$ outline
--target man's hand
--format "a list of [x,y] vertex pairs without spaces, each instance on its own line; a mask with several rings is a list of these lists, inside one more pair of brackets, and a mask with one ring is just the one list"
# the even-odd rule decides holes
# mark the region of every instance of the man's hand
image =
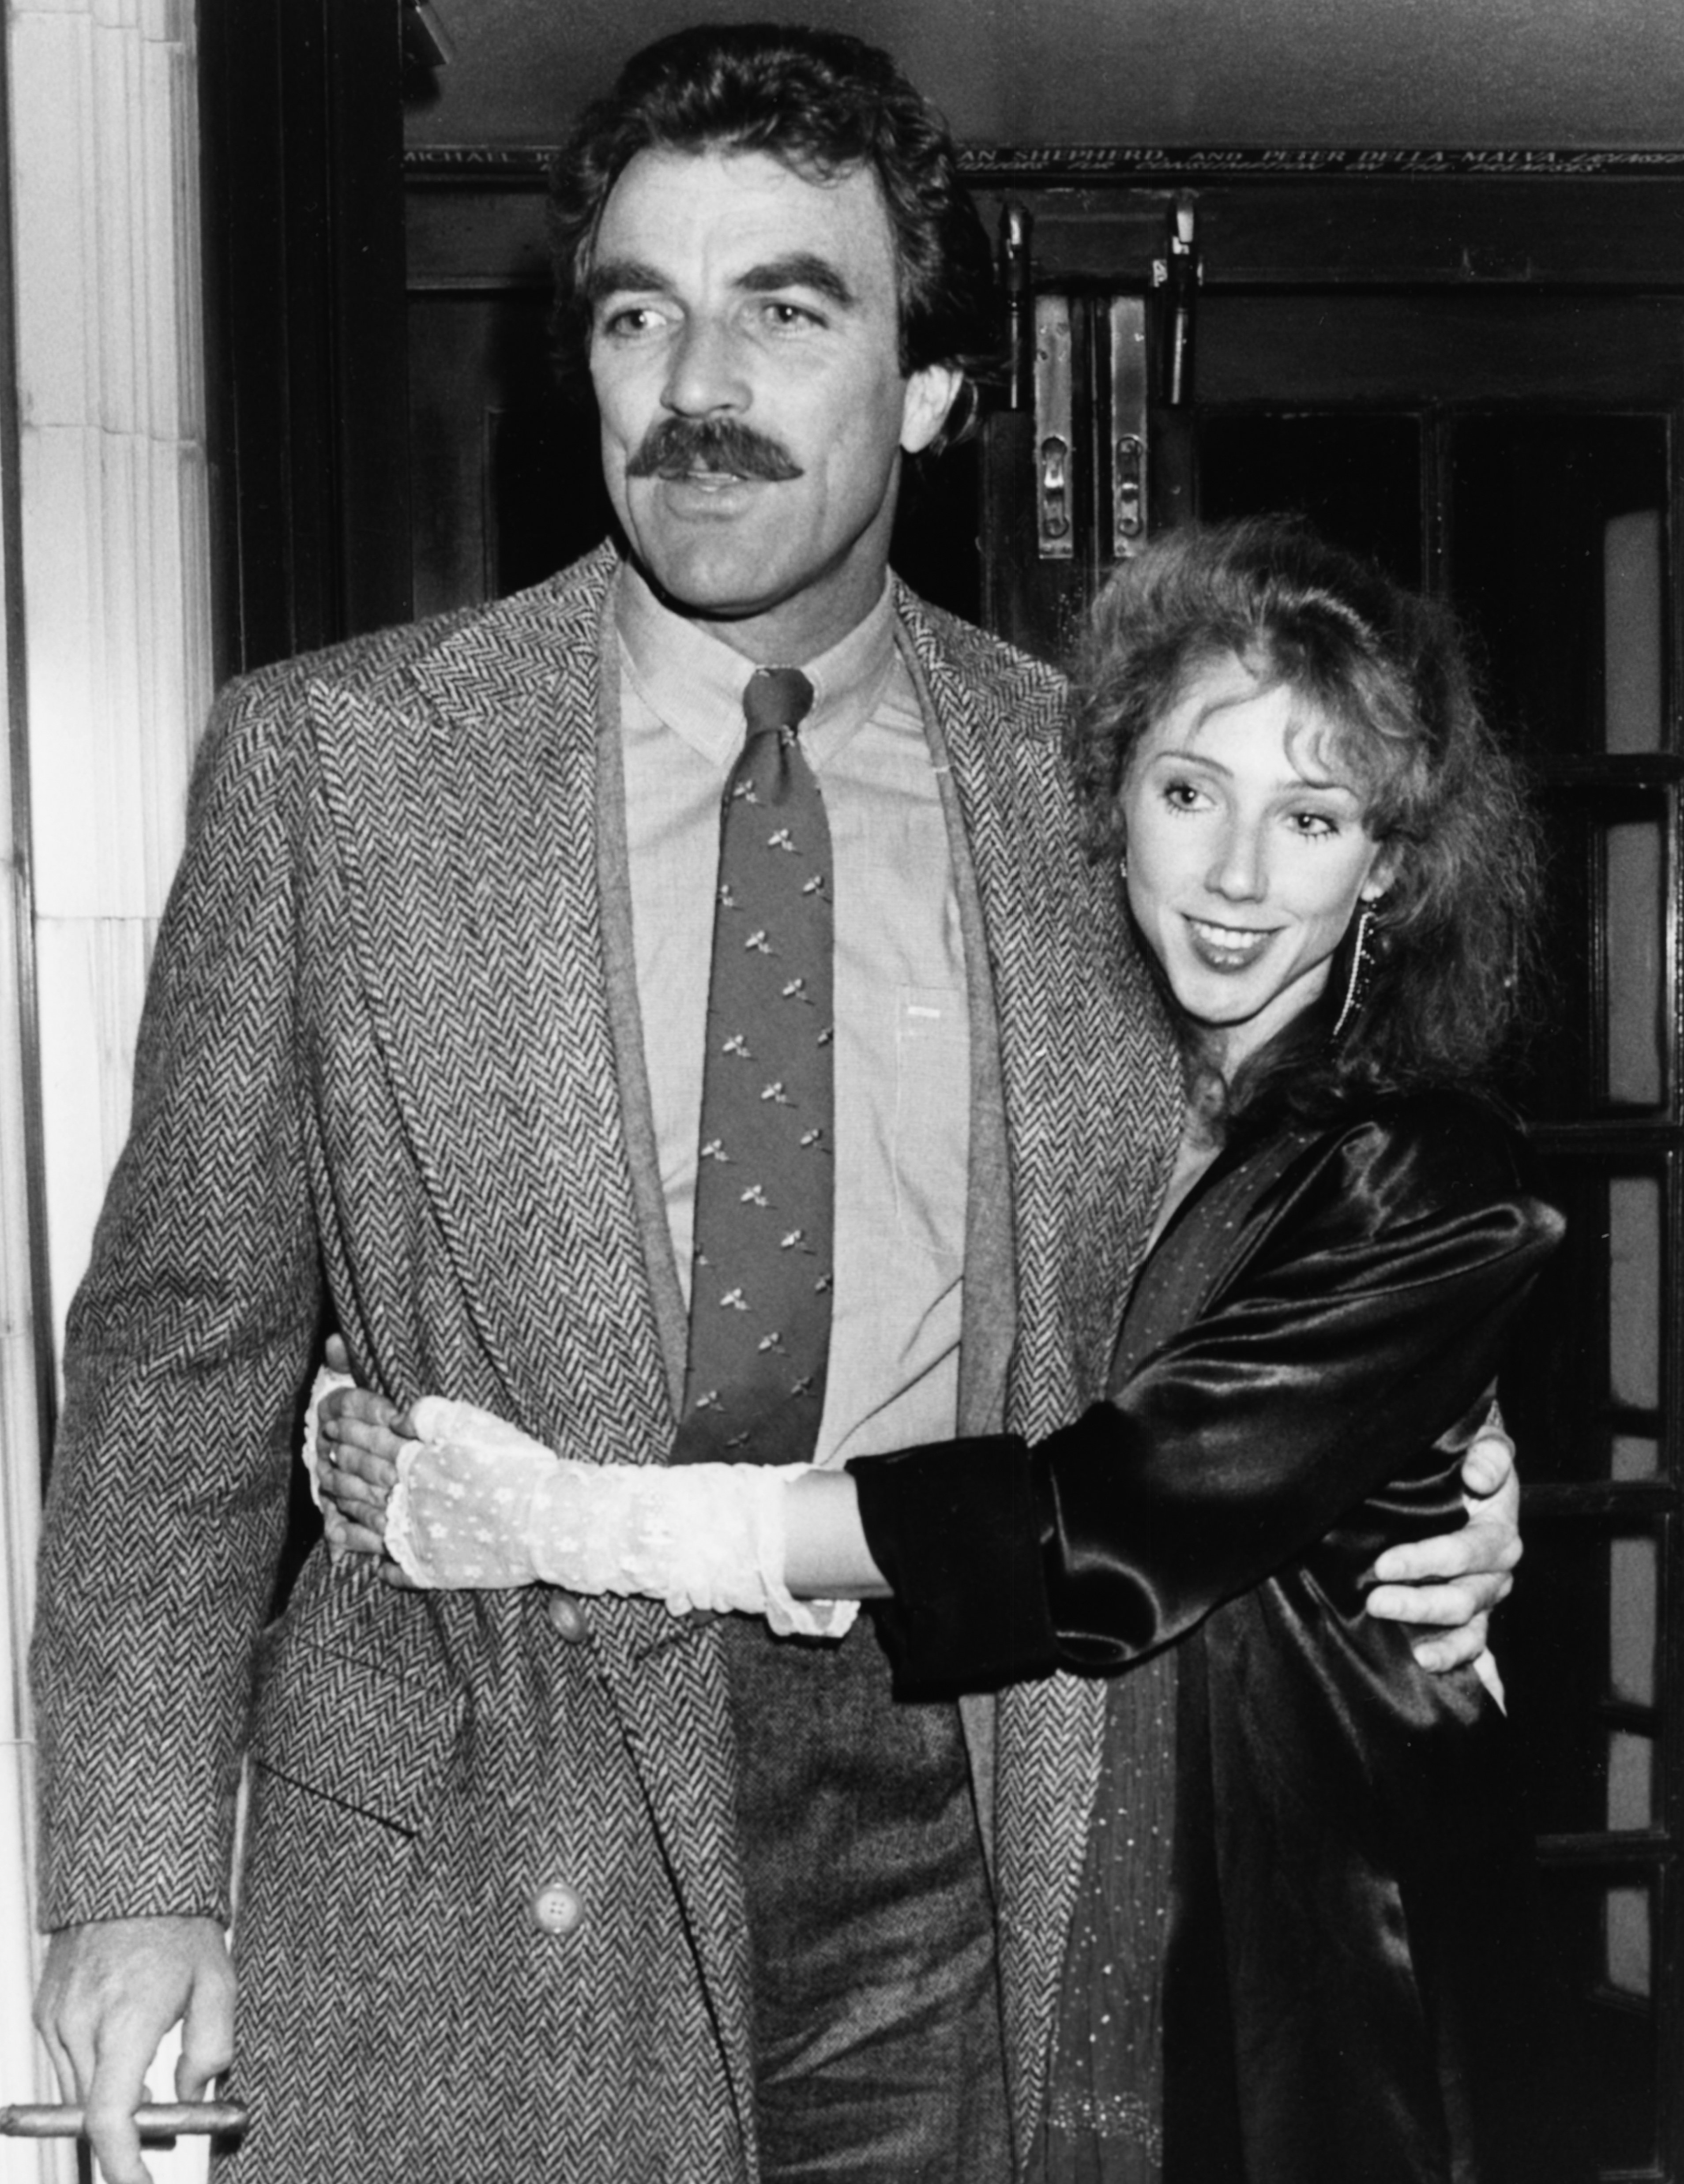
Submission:
[[1513,1588],[1512,1573],[1523,1552],[1519,1529],[1520,1490],[1512,1443],[1499,1426],[1489,1423],[1469,1449],[1463,1465],[1464,1498],[1469,1521],[1461,1531],[1388,1549],[1375,1563],[1376,1587],[1368,1595],[1367,1611],[1376,1617],[1435,1628],[1414,1643],[1414,1655],[1423,1667],[1439,1673],[1472,1662],[1500,1700],[1501,1687],[1486,1647],[1489,1614]]
[[373,1391],[352,1384],[323,1390],[324,1373],[352,1379],[349,1354],[343,1337],[335,1332],[326,1339],[323,1374],[318,1374],[306,1424],[306,1462],[314,1442],[313,1476],[329,1557],[336,1564],[354,1556],[368,1559],[385,1582],[408,1590],[412,1581],[384,1555],[384,1507],[396,1475],[396,1458],[404,1442],[398,1407]]
[[176,2073],[176,2098],[196,2102],[231,2060],[235,1980],[220,1927],[209,1918],[158,1917],[86,1924],[53,1935],[36,2005],[36,2022],[49,2052],[64,2099],[85,2105],[88,2137],[107,2184],[148,2184],[132,2112],[146,2098],[145,2076],[164,2034],[178,2020],[183,2024],[181,2053]]
[[[370,1390],[354,1385],[334,1388],[321,1398],[317,1412],[316,1482],[330,1552],[337,1561],[349,1553],[371,1557],[381,1580],[399,1589],[414,1589],[414,1580],[385,1554],[385,1506],[397,1479],[397,1460],[410,1435],[410,1421],[393,1402]],[[342,1338],[335,1334],[326,1343],[326,1366],[331,1373],[349,1373],[349,1355]]]

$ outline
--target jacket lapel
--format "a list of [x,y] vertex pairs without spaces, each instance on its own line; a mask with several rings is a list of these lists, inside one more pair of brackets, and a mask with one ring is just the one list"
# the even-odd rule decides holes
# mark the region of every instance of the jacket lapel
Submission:
[[[681,1410],[688,1350],[688,1316],[672,1240],[647,1067],[642,1005],[638,988],[618,674],[602,677],[599,731],[599,868],[602,942],[621,1108],[645,1262],[666,1363],[672,1417]],[[604,657],[615,657],[605,629]]]
[[666,1429],[665,1384],[633,1206],[606,996],[596,855],[596,735],[599,629],[612,563],[598,556],[562,578],[445,629],[437,644],[373,688],[324,685],[315,707],[327,797],[342,842],[365,989],[393,1095],[512,1418],[544,1439],[605,1460],[649,1461]]
[[1122,1305],[1172,1156],[1180,1104],[1177,1066],[1149,982],[1127,941],[1116,886],[1089,863],[1076,838],[1076,816],[1057,755],[1064,694],[1046,671],[902,594],[901,610],[943,734],[977,885],[997,1028],[1015,1240],[1019,1336],[1007,1399],[1010,1427],[1034,1436],[1053,1429],[1102,1390]]
[[938,704],[925,672],[925,660],[908,640],[902,651],[917,692],[943,811],[964,955],[969,1033],[969,1132],[963,1257],[964,1276],[956,1429],[961,1436],[995,1434],[1001,1429],[1006,1367],[1014,1338],[1015,1281],[1000,1044],[986,930],[965,816],[955,783],[947,731],[953,708]]

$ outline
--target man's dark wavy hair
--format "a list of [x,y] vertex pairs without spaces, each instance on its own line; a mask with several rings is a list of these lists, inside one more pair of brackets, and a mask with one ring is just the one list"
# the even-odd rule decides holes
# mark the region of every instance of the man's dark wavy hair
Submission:
[[[1122,797],[1143,741],[1205,669],[1236,659],[1258,676],[1260,688],[1287,688],[1297,723],[1358,786],[1366,827],[1395,856],[1395,878],[1377,910],[1378,964],[1358,1010],[1337,1040],[1330,1036],[1349,981],[1353,934],[1335,952],[1324,994],[1242,1067],[1223,1095],[1229,1126],[1324,1121],[1354,1100],[1432,1085],[1480,1089],[1522,1028],[1534,988],[1542,860],[1538,825],[1518,765],[1497,742],[1478,704],[1465,649],[1451,615],[1292,518],[1268,517],[1168,532],[1118,571],[1096,601],[1079,663],[1069,739],[1090,848],[1101,855],[1123,850]],[[1185,1038],[1191,1079],[1205,1078],[1196,1035]]]
[[895,238],[899,292],[901,368],[908,374],[936,364],[956,366],[967,380],[941,442],[958,438],[974,410],[974,382],[996,368],[1001,337],[990,246],[973,204],[959,176],[953,145],[941,116],[906,81],[888,54],[847,34],[797,26],[750,24],[694,25],[653,43],[628,61],[611,94],[587,109],[550,172],[550,233],[557,292],[552,329],[563,374],[574,380],[584,362],[590,330],[584,288],[599,220],[615,181],[642,150],[762,152],[817,180],[841,176],[864,166],[876,176]]

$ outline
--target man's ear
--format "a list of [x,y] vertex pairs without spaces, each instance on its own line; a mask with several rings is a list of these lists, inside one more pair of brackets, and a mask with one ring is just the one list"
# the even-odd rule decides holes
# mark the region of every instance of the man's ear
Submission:
[[903,400],[903,415],[899,443],[904,454],[917,454],[928,447],[940,430],[959,394],[964,375],[955,366],[937,364],[916,371],[907,379]]

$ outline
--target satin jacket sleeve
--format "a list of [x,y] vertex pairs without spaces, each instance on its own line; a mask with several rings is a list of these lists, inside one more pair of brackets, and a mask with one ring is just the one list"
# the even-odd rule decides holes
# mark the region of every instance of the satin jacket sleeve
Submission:
[[[924,1446],[853,1464],[867,1538],[895,1595],[878,1613],[902,1693],[978,1689],[1063,1668],[1112,1670],[1184,1635],[1218,1605],[1302,1557],[1341,1613],[1357,1613],[1372,1559],[1387,1544],[1455,1529],[1461,1523],[1459,1458],[1484,1412],[1506,1329],[1561,1230],[1560,1217],[1524,1185],[1519,1145],[1493,1115],[1460,1097],[1431,1094],[1314,1138],[1225,1232],[1204,1239],[1213,1272],[1202,1307],[1145,1357],[1110,1398],[1034,1447],[1010,1436]],[[1184,1248],[1201,1212],[1192,1198],[1158,1245],[1159,1254]]]

